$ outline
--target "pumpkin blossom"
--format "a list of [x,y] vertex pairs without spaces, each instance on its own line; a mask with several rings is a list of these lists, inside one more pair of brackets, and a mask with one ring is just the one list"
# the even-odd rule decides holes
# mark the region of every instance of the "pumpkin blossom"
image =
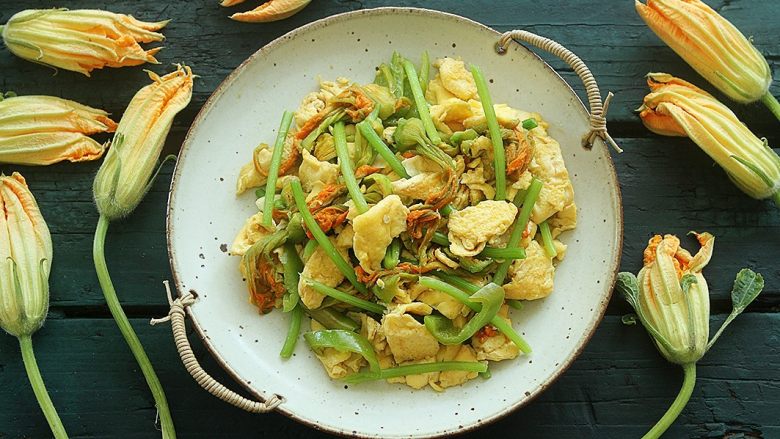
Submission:
[[105,111],[82,105],[73,101],[50,96],[17,96],[4,98],[0,95],[0,163],[10,163],[24,165],[47,165],[66,160],[73,162],[96,160],[104,154],[105,146],[87,136],[94,134],[115,132],[117,125]]
[[637,12],[654,33],[658,36],[703,77],[731,99],[741,103],[749,103],[762,100],[770,109],[780,119],[780,105],[768,90],[772,80],[772,74],[766,59],[742,33],[731,23],[706,4],[699,0],[647,0],[645,4],[636,0],[635,5]]
[[34,355],[31,336],[42,327],[48,310],[49,300],[49,278],[53,253],[51,237],[47,225],[23,176],[17,172],[10,176],[0,175],[0,328],[19,339],[22,356],[31,385],[55,438],[67,438],[66,432],[47,392]]
[[748,269],[741,270],[737,275],[732,292],[733,310],[713,338],[709,340],[710,301],[708,285],[702,273],[712,256],[715,239],[712,234],[692,232],[702,248],[694,255],[682,248],[679,239],[673,235],[655,235],[649,241],[643,256],[643,267],[637,276],[626,272],[619,273],[616,287],[635,311],[636,315],[623,317],[626,324],[635,324],[637,318],[651,336],[658,350],[668,361],[681,366],[684,372],[684,381],[678,396],[660,420],[644,435],[642,439],[655,439],[661,437],[679,415],[691,397],[696,378],[696,364],[721,335],[726,327],[756,298],[763,288],[764,282],[762,276]]
[[98,279],[109,309],[143,374],[154,398],[160,421],[163,439],[174,439],[176,434],[167,399],[159,379],[140,341],[121,306],[105,260],[105,239],[110,221],[129,215],[142,200],[152,183],[162,149],[176,114],[188,105],[191,99],[194,76],[189,67],[179,65],[176,71],[161,77],[148,71],[153,82],[138,91],[129,104],[118,126],[113,143],[93,183],[94,198],[100,215],[93,243],[93,257]]
[[138,44],[163,41],[165,36],[157,32],[167,25],[168,20],[156,22],[145,22],[128,15],[99,10],[35,9],[30,9],[15,13],[0,29],[4,43],[12,53],[27,60],[57,68],[74,71],[89,76],[92,70],[107,67],[117,67],[134,66],[146,63],[158,63],[154,55],[163,48],[159,47],[146,50]]
[[[230,16],[231,19],[243,22],[270,22],[282,20],[288,18],[297,13],[307,6],[312,0],[271,0],[262,4],[256,8],[246,12],[236,13]],[[221,6],[230,6],[241,3],[245,0],[223,0]]]
[[692,140],[725,170],[729,177],[743,192],[756,199],[771,198],[780,206],[780,157],[767,145],[765,140],[760,139],[745,126],[730,109],[706,92],[683,80],[664,73],[649,73],[647,79],[651,92],[644,98],[643,105],[638,109],[641,120],[646,127],[657,134],[669,136],[687,136]]
[[125,216],[132,212],[146,194],[175,115],[189,104],[191,98],[193,85],[193,74],[188,66],[178,66],[177,70],[161,77],[152,72],[148,73],[153,82],[139,90],[129,104],[117,128],[115,138],[104,162],[98,172],[93,185],[95,200],[100,214],[111,221]]

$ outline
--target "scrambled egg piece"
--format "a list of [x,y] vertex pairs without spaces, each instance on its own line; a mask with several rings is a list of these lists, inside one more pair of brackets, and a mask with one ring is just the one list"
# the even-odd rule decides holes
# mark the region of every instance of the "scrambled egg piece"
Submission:
[[[500,332],[490,337],[483,337],[479,332],[472,337],[472,345],[475,349],[477,360],[499,361],[516,358],[519,354],[519,348],[504,335]],[[508,316],[508,305],[503,305],[497,314],[511,325],[511,321]]]
[[361,327],[360,334],[366,338],[372,345],[376,353],[381,368],[385,369],[394,366],[394,361],[388,344],[380,323],[363,313],[360,314]]
[[387,246],[391,243],[392,239],[398,236],[402,232],[406,230],[406,217],[410,212],[397,195],[389,195],[364,213],[354,218],[352,225],[354,231],[353,248],[355,255],[358,259],[362,268],[369,272],[373,272],[381,269],[381,262],[385,254]]
[[[564,162],[559,144],[545,132],[543,124],[531,131],[535,144],[533,158],[528,169],[533,175],[544,183],[538,199],[534,206],[532,216],[533,222],[540,223],[573,203],[574,199],[574,193],[567,169]],[[576,216],[576,209],[574,215]]]
[[[398,383],[405,384],[417,390],[422,388],[431,383],[435,382],[438,378],[440,372],[431,372],[423,374],[409,375],[393,378],[386,380],[390,383]],[[432,363],[436,360],[432,355],[431,357],[427,357],[420,360],[405,362],[398,365],[407,365]]]
[[407,314],[391,313],[384,316],[382,320],[382,329],[394,358],[397,363],[412,360],[422,360],[426,358],[435,356],[439,348],[439,343],[429,332],[423,324],[414,319],[411,315]]
[[512,224],[517,214],[517,208],[514,204],[504,201],[485,200],[474,206],[470,206],[458,211],[454,211],[450,216],[448,224],[449,229],[450,251],[459,256],[475,256],[483,250],[489,240],[506,232]]
[[465,63],[461,60],[445,57],[434,62],[434,67],[438,68],[438,76],[444,88],[458,98],[465,101],[477,96],[477,87],[472,75],[465,67]]
[[339,165],[319,160],[306,150],[302,148],[302,162],[300,165],[298,173],[302,187],[307,192],[312,190],[316,184],[324,185],[336,183],[338,179],[339,171]]
[[562,232],[576,228],[577,220],[577,209],[576,204],[573,202],[554,215],[548,220],[553,238],[557,238]]
[[451,296],[438,290],[426,289],[416,297],[417,300],[426,304],[440,312],[441,314],[450,319],[454,319],[458,316],[468,313],[468,308],[460,302],[455,299]]
[[442,172],[441,168],[433,162],[421,156],[416,156],[402,161],[404,167],[411,178],[405,179],[401,179],[391,182],[393,189],[393,193],[413,199],[424,200],[442,191],[447,183],[445,176]]
[[262,143],[257,146],[253,152],[253,160],[242,167],[237,181],[236,194],[239,195],[251,188],[262,186],[266,182],[272,156],[272,149],[267,144]]
[[[358,372],[366,363],[365,359],[359,354],[346,351],[342,351],[332,348],[323,348],[318,351],[314,351],[315,355],[323,365],[329,377],[335,379],[339,379]],[[311,329],[314,331],[326,329],[323,326],[314,320],[311,320]]]
[[439,75],[436,75],[434,79],[429,82],[425,95],[426,100],[434,105],[442,104],[452,99],[459,99],[446,89],[443,84]]
[[[309,279],[320,282],[330,287],[336,287],[344,280],[344,276],[331,260],[322,247],[318,246],[304,266],[298,285],[300,297],[304,305],[310,309],[316,309],[321,305],[325,296],[318,292],[304,281]],[[329,238],[334,244],[339,253],[346,259],[348,258],[347,248],[337,246],[333,238]]]
[[460,183],[468,187],[469,189],[481,192],[484,196],[485,199],[493,199],[495,195],[495,189],[492,185],[487,183],[484,174],[484,167],[480,159],[477,166],[467,171],[461,176]]
[[510,267],[511,282],[503,286],[506,299],[511,299],[532,300],[547,297],[553,290],[553,286],[554,268],[552,259],[548,257],[543,248],[536,240],[531,240],[526,250],[526,258],[515,261]]
[[247,219],[244,225],[235,238],[230,248],[230,255],[242,256],[255,243],[265,236],[271,233],[272,231],[262,225],[263,212],[258,212]]
[[335,81],[320,81],[320,90],[307,94],[294,114],[296,125],[299,127],[303,126],[309,119],[325,108],[327,101],[340,93],[350,86],[350,81],[345,78],[339,78]]
[[[493,105],[499,125],[504,128],[513,129],[522,121],[529,118],[533,118],[534,114],[515,109],[505,104],[495,104]],[[487,124],[481,102],[473,99],[468,101],[470,108],[471,115],[463,120],[462,124],[464,128],[486,128]],[[539,116],[537,120],[541,119]]]
[[[477,361],[477,356],[475,351],[470,345],[458,345],[442,346],[437,356],[437,361],[458,361],[473,362]],[[478,372],[458,371],[444,371],[439,373],[436,381],[430,383],[433,389],[440,391],[448,387],[460,385],[471,379],[477,378]]]

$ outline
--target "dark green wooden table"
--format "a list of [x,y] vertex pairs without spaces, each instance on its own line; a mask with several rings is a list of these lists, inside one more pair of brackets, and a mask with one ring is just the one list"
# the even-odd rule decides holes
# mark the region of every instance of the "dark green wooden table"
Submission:
[[[469,17],[502,31],[521,27],[561,42],[587,61],[603,90],[616,92],[609,114],[610,132],[627,152],[614,156],[623,192],[626,231],[622,270],[638,271],[645,241],[654,232],[683,234],[689,230],[707,230],[718,236],[713,261],[705,271],[711,286],[713,325],[720,323],[730,309],[729,293],[735,272],[747,265],[764,274],[767,286],[763,294],[731,328],[699,365],[699,379],[690,403],[667,437],[780,437],[780,209],[747,198],[731,185],[724,173],[688,140],[657,137],[646,132],[633,112],[646,92],[643,75],[650,71],[668,71],[703,86],[707,84],[656,38],[634,13],[632,0],[481,1],[345,1],[317,0],[295,17],[279,23],[254,25],[231,22],[217,1],[73,0],[55,4],[72,8],[102,8],[151,21],[172,18],[156,72],[168,71],[170,63],[187,62],[199,76],[191,105],[179,115],[165,148],[175,154],[195,114],[222,79],[244,59],[272,39],[307,22],[344,11],[384,5],[428,7]],[[91,241],[97,218],[91,196],[91,183],[97,164],[62,164],[39,169],[0,165],[2,172],[21,171],[27,178],[53,233],[55,259],[51,280],[51,308],[46,326],[34,338],[43,376],[71,437],[156,438],[154,405],[146,385],[105,306],[92,266]],[[616,296],[595,336],[571,369],[537,400],[525,408],[468,437],[571,437],[637,438],[658,419],[677,393],[681,380],[680,370],[661,359],[640,327],[624,327],[619,319],[629,308]],[[164,228],[167,193],[172,170],[166,169],[133,217],[110,228],[107,257],[120,297],[165,386],[180,437],[325,437],[277,414],[249,415],[222,403],[199,389],[180,363],[167,326],[149,327],[149,318],[166,315],[167,307],[161,282],[170,277]],[[141,67],[95,71],[91,79],[64,70],[53,76],[49,69],[21,60],[0,48],[0,90],[61,96],[109,110],[118,118],[136,90],[149,81]],[[15,339],[0,335],[0,438],[42,438],[50,435],[27,381]],[[780,8],[778,0],[722,1],[707,1],[750,36],[775,70],[774,94],[779,95],[780,46],[776,21]],[[780,125],[759,105],[731,105],[755,133],[780,146]],[[0,23],[23,8],[55,6],[44,0],[0,0]],[[193,347],[207,370],[222,380],[228,380],[192,333]],[[583,89],[573,73],[559,61],[547,59],[581,94]],[[260,3],[250,0],[240,11]]]

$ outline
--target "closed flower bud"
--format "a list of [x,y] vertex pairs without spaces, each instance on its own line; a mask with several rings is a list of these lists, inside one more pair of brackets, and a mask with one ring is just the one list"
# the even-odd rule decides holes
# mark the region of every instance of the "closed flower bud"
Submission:
[[153,83],[139,90],[129,104],[118,126],[114,140],[105,159],[96,176],[93,187],[94,196],[100,214],[110,221],[128,215],[140,202],[148,190],[166,138],[170,130],[174,116],[190,102],[193,85],[193,75],[189,67],[179,66],[176,71],[161,77],[149,71]]
[[17,337],[30,336],[42,326],[48,309],[49,297],[48,279],[52,260],[52,244],[49,231],[35,200],[28,188],[24,178],[18,172],[10,176],[0,175],[0,328]]
[[[312,0],[271,0],[262,4],[256,8],[246,12],[236,13],[230,16],[231,19],[244,22],[271,22],[285,19],[297,13],[309,4]],[[243,2],[243,0],[222,0],[221,6],[231,6]]]
[[115,131],[117,125],[105,111],[93,108],[68,100],[50,96],[20,96],[4,98],[0,97],[0,163],[9,163],[25,165],[46,165],[66,160],[75,162],[99,159],[103,155],[104,146],[89,137],[92,134]]
[[746,103],[757,101],[765,96],[772,81],[772,75],[766,60],[746,37],[732,24],[700,0],[647,0],[646,5],[636,0],[636,10],[649,27],[668,45],[704,78],[736,102]]
[[636,278],[629,273],[621,273],[619,280],[620,288],[644,325],[652,336],[659,351],[669,361],[681,365],[695,363],[703,356],[707,348],[709,333],[709,291],[707,283],[701,272],[711,259],[714,243],[714,237],[707,233],[695,234],[702,247],[694,257],[681,247],[679,239],[672,235],[661,236],[657,235],[651,239],[644,253],[644,265]]
[[153,23],[140,21],[129,15],[117,14],[100,10],[32,9],[22,11],[12,16],[4,26],[0,26],[4,43],[13,54],[30,61],[82,73],[88,76],[92,70],[107,67],[134,66],[149,62],[156,63],[155,55],[162,47],[145,50],[138,44],[162,41],[165,37],[157,32],[169,22],[163,21]]
[[709,94],[688,82],[664,73],[649,73],[648,81],[651,91],[644,99],[643,105],[639,108],[640,117],[647,128],[656,133],[669,136],[688,136],[725,170],[732,181],[744,192],[753,198],[762,199],[772,197],[780,206],[780,158],[764,141],[753,134],[736,116],[732,111]]

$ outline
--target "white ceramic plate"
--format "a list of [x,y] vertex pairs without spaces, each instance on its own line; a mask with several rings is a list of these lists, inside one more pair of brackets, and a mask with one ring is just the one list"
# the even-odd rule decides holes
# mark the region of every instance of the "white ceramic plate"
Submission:
[[[298,29],[265,46],[236,69],[219,87],[201,110],[185,141],[174,176],[168,214],[168,234],[171,264],[179,292],[196,291],[200,299],[190,308],[192,321],[215,358],[256,397],[277,393],[284,399],[278,411],[311,426],[336,433],[369,437],[428,437],[468,430],[501,417],[531,400],[557,378],[581,351],[598,324],[609,299],[619,261],[622,232],[622,214],[619,190],[609,153],[600,140],[592,150],[582,149],[579,141],[588,128],[587,111],[568,85],[536,55],[515,44],[501,57],[493,50],[500,34],[482,25],[458,16],[420,9],[383,8],[336,15]],[[347,77],[358,82],[372,82],[376,65],[389,59],[394,49],[415,60],[426,49],[432,57],[457,56],[480,66],[490,82],[493,101],[540,113],[551,124],[550,134],[559,141],[575,188],[579,227],[562,238],[570,246],[566,258],[556,272],[554,293],[546,299],[529,303],[521,312],[513,311],[514,324],[535,349],[532,355],[491,365],[492,379],[477,379],[442,393],[380,382],[348,386],[329,379],[304,342],[299,342],[293,358],[285,362],[278,355],[287,329],[287,316],[277,311],[263,317],[248,303],[246,289],[237,268],[238,260],[224,251],[249,215],[256,211],[253,194],[237,198],[234,194],[236,176],[257,143],[273,141],[283,109],[295,109],[305,93],[316,89],[317,78]]]

